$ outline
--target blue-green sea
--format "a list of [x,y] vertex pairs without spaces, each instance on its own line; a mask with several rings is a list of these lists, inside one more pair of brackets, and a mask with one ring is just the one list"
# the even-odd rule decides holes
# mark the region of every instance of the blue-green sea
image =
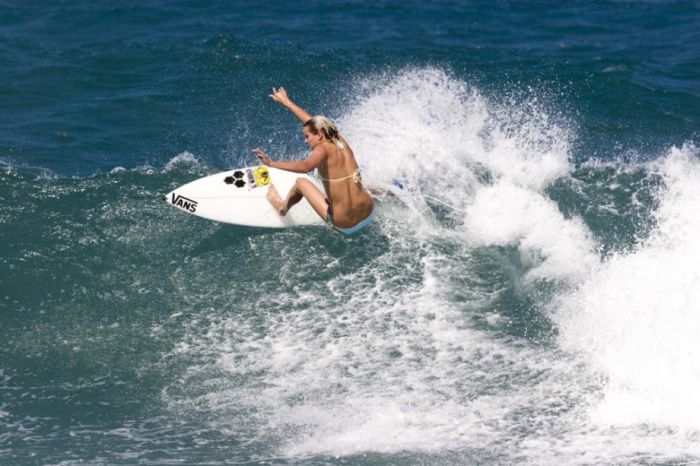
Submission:
[[[700,3],[692,1],[376,1],[28,1],[0,1],[0,465],[228,465],[235,464],[366,465],[700,465],[700,38]],[[181,184],[212,173],[257,163],[250,149],[261,147],[274,159],[301,159],[307,154],[297,120],[268,97],[280,85],[308,112],[332,117],[357,155],[365,183],[394,193],[377,199],[378,215],[370,227],[349,238],[321,226],[274,230],[220,224],[187,214],[163,203],[162,196]]]

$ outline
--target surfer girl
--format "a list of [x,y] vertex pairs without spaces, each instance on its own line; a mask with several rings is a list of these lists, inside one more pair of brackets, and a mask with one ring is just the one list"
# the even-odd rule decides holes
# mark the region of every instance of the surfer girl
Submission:
[[259,147],[252,150],[262,163],[271,167],[299,173],[305,173],[317,169],[324,186],[325,194],[312,182],[304,178],[299,178],[283,200],[273,185],[269,185],[267,199],[283,217],[293,205],[306,198],[318,215],[339,232],[349,235],[362,229],[371,222],[375,214],[375,206],[372,198],[362,183],[359,167],[352,151],[347,142],[339,133],[337,128],[328,118],[321,116],[312,116],[291,101],[283,87],[272,89],[271,98],[292,112],[303,124],[302,129],[305,143],[312,149],[306,160],[296,161],[273,161]]

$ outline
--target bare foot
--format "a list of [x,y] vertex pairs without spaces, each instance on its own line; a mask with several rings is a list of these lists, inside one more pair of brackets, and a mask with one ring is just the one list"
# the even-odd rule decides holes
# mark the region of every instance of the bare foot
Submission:
[[267,193],[266,197],[268,200],[281,216],[286,216],[287,210],[284,203],[274,185],[270,184]]

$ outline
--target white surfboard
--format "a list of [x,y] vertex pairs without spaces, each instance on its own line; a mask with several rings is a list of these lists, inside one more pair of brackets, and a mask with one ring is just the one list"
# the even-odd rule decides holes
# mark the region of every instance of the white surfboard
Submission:
[[324,222],[305,199],[291,208],[286,216],[280,216],[265,197],[270,184],[274,184],[280,195],[284,198],[299,176],[317,182],[306,174],[301,174],[268,167],[263,165],[230,170],[198,179],[173,190],[165,196],[165,201],[185,212],[215,221],[240,225],[275,228],[283,228],[306,225],[323,225]]

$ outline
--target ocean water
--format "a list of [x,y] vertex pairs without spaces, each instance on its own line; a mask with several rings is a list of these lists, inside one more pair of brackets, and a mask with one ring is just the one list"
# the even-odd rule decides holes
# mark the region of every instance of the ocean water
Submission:
[[[700,464],[700,7],[697,2],[609,1],[583,2],[214,2],[174,1],[114,2],[77,0],[69,2],[0,1],[0,464],[77,464],[587,465]],[[267,97],[272,87],[282,85],[305,109],[334,118],[357,155],[368,184],[393,188],[398,196],[380,200],[377,221],[361,234],[347,238],[318,226],[274,231],[213,223],[166,206],[161,195],[197,177],[254,162],[250,149],[260,146],[274,158],[295,159],[306,155],[297,122]]]

